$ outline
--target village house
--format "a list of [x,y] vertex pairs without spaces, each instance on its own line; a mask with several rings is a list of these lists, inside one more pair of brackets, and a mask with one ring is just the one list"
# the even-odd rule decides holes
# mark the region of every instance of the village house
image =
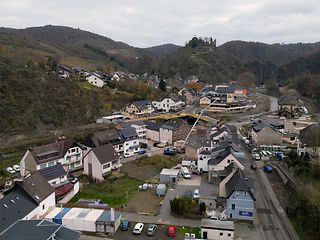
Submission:
[[141,120],[137,121],[126,122],[119,124],[118,128],[121,129],[127,128],[131,127],[134,128],[140,140],[145,140],[147,137],[147,126],[145,122]]
[[131,127],[122,129],[119,131],[124,143],[123,145],[124,157],[130,157],[136,154],[140,151],[140,141],[138,135],[135,130],[134,128]]
[[99,75],[101,74],[96,73],[92,73],[92,74],[86,77],[86,81],[87,81],[91,84],[97,87],[98,87],[102,88],[105,84],[104,79],[103,81],[103,76]]
[[111,143],[116,152],[121,156],[122,156],[124,152],[124,148],[123,146],[124,142],[119,132],[116,128],[106,130],[97,132],[88,135],[84,141],[83,144],[88,147],[90,148],[94,148],[100,146],[110,143]]
[[278,108],[279,116],[282,117],[288,118],[292,118],[297,114],[298,114],[299,103],[297,97],[292,96],[288,95],[284,95],[286,96],[281,96],[278,100]]
[[140,116],[153,114],[152,113],[154,112],[154,109],[152,105],[151,101],[147,100],[141,100],[139,101],[135,101],[130,104],[126,107],[126,112],[129,114]]
[[234,235],[235,229],[234,222],[230,221],[224,221],[208,219],[203,218],[201,221],[201,239],[216,240],[232,240],[234,239]]
[[104,180],[104,176],[109,174],[113,171],[120,169],[120,167],[123,165],[120,163],[120,159],[117,153],[114,149],[112,145],[112,144],[109,143],[92,149],[88,152],[84,158],[84,174],[88,175],[91,178],[97,181],[102,181]]
[[145,121],[146,125],[146,135],[147,139],[157,142],[161,141],[160,140],[160,130],[161,124],[156,123],[148,121]]
[[160,141],[162,142],[166,142],[170,145],[172,145],[176,142],[181,140],[185,140],[188,134],[191,129],[191,127],[188,123],[181,119],[177,118],[176,119],[172,119],[168,120],[165,124],[160,127]]
[[50,209],[55,206],[56,202],[55,197],[55,192],[51,185],[44,179],[38,174],[33,173],[27,175],[23,180],[18,182],[10,189],[3,193],[4,197],[0,201],[1,210],[0,213],[0,233],[6,229],[18,220],[38,219],[45,215],[48,211]]
[[208,163],[208,178],[209,182],[214,182],[218,177],[218,172],[224,170],[228,165],[233,164],[238,168],[242,170],[244,170],[245,167],[243,163],[244,161],[244,153],[240,152],[237,152],[230,146],[224,150],[219,153],[216,157],[209,160]]
[[249,220],[253,221],[254,205],[255,200],[253,192],[254,190],[254,185],[252,179],[245,177],[243,172],[239,169],[235,170],[221,182],[219,186],[220,190],[219,197],[225,199],[226,199],[226,208],[228,216],[231,219]]
[[42,169],[59,164],[63,166],[66,171],[73,171],[81,169],[83,166],[82,159],[83,155],[83,151],[82,147],[75,142],[70,140],[62,139],[62,140],[49,144],[35,147],[27,150],[20,162],[20,166],[21,170],[20,172],[22,176],[26,176],[29,172],[38,170]]
[[254,144],[255,145],[258,147],[261,145],[281,145],[282,143],[281,134],[277,131],[275,130],[267,124],[261,121],[257,122],[254,122],[252,126],[251,133],[251,137]]
[[185,102],[179,101],[175,101],[171,98],[164,98],[163,100],[159,101],[152,101],[152,103],[153,107],[159,111],[163,112],[178,111],[182,109],[185,104]]

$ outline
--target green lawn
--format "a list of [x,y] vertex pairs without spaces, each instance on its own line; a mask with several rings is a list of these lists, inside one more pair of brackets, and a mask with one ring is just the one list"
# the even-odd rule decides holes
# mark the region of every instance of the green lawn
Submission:
[[177,231],[181,234],[184,235],[186,233],[194,233],[197,239],[201,238],[201,229],[197,227],[177,227]]
[[83,177],[80,178],[80,182],[84,183],[79,192],[71,201],[73,203],[77,202],[78,200],[82,198],[96,199],[100,199],[105,203],[113,207],[118,207],[122,204],[126,204],[129,198],[137,191],[138,191],[138,187],[142,182],[138,180],[131,178],[127,177],[127,176],[123,174],[118,177],[111,177],[107,178],[104,182],[98,183],[89,182],[87,178]]

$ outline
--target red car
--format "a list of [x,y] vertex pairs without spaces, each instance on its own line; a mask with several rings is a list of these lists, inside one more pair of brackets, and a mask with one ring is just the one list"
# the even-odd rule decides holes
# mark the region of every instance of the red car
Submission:
[[170,237],[174,237],[175,235],[176,228],[173,226],[168,226],[167,235]]

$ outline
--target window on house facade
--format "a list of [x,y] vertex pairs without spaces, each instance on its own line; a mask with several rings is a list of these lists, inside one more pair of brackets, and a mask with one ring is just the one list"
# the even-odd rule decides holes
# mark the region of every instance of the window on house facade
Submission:
[[234,194],[238,196],[239,195],[239,191],[235,191],[237,192]]
[[235,204],[232,204],[232,210],[236,209],[235,208]]
[[55,161],[50,161],[52,162],[48,162],[48,165],[49,167],[55,165],[54,162]]
[[244,196],[248,195],[247,194],[247,191],[244,191]]
[[103,169],[111,168],[110,167],[110,163],[106,163],[108,164],[103,165]]
[[228,237],[231,237],[231,233],[228,233]]
[[66,158],[66,161],[70,161],[71,159],[70,155],[69,157],[68,155]]
[[47,167],[47,164],[45,163],[41,164],[40,165],[40,169],[43,169]]
[[223,232],[220,232],[220,236],[223,236]]

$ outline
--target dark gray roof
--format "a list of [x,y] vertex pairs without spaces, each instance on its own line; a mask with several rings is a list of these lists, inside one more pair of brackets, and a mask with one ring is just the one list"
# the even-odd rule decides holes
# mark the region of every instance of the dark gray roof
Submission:
[[211,147],[211,141],[206,137],[208,136],[202,136],[190,135],[186,143],[186,145],[196,149],[198,149],[202,147]]
[[264,122],[260,121],[258,122],[254,122],[252,126],[252,128],[255,132],[259,132],[260,131],[268,125]]
[[110,129],[93,133],[88,135],[83,143],[84,145],[92,148],[100,146],[105,144],[110,143],[113,145],[117,145],[123,143],[123,140],[120,135],[117,129],[113,128],[111,129]]
[[173,118],[175,119],[171,119],[166,122],[163,126],[160,127],[163,128],[168,129],[174,131],[175,131],[183,124],[189,124],[187,123],[182,119],[178,118]]
[[221,87],[216,90],[216,92],[221,93],[234,93],[236,89],[234,85],[232,85],[225,87]]
[[55,239],[68,240],[75,240],[79,239],[81,234],[79,232],[71,230],[65,227],[46,220],[19,220],[13,225],[5,231],[0,234],[0,239],[7,240],[46,240],[50,239],[55,236],[54,240]]
[[298,105],[298,101],[296,97],[288,95],[284,95],[286,96],[281,96],[278,100],[278,104],[281,105],[286,105],[293,106]]
[[38,170],[38,172],[42,177],[48,181],[53,180],[51,179],[59,178],[59,177],[67,175],[67,173],[64,169],[62,165],[58,164],[56,165],[42,169]]
[[117,221],[117,219],[121,216],[121,212],[117,211],[114,212],[114,214],[115,220],[113,221],[111,221],[111,212],[107,210],[105,210],[99,217],[97,220],[97,221],[106,222],[113,222]]
[[148,121],[145,121],[146,125],[147,125],[147,129],[153,130],[155,131],[159,131],[161,126],[161,124],[156,123]]
[[137,108],[141,109],[139,108],[145,108],[149,105],[152,105],[151,101],[147,100],[138,100],[140,101],[135,101],[131,104],[134,104]]
[[19,188],[20,188],[26,192],[35,202],[35,203],[39,204],[50,195],[54,193],[54,189],[40,174],[36,172],[37,173],[32,173],[26,176],[23,180],[23,181],[19,182],[13,187],[4,193],[5,195],[10,193],[10,192],[14,191]]
[[226,196],[228,199],[230,195],[235,191],[247,191],[252,197],[255,200],[253,193],[253,189],[254,185],[252,179],[244,176],[244,173],[239,169],[237,169],[233,176],[232,176],[226,184],[225,186],[226,190]]
[[34,210],[38,205],[23,189],[18,187],[18,188],[13,189],[10,193],[5,193],[5,196],[1,199],[0,200],[0,233],[12,224],[18,220],[24,217]]
[[91,150],[96,156],[100,163],[103,164],[116,160],[119,158],[118,154],[117,154],[112,145],[113,144],[107,144],[98,147]]
[[228,146],[225,150],[221,151],[216,158],[212,159],[211,158],[208,162],[209,165],[216,165],[220,163],[222,161],[228,156],[231,154],[233,154],[232,147]]
[[218,129],[218,131],[217,131],[210,135],[212,136],[209,137],[213,138],[216,137],[220,135],[224,132],[227,132],[228,134],[228,129],[225,127],[221,127],[223,128]]
[[127,127],[129,128],[124,128],[120,130],[120,133],[122,137],[124,140],[138,138],[138,136],[135,129],[131,127]]

